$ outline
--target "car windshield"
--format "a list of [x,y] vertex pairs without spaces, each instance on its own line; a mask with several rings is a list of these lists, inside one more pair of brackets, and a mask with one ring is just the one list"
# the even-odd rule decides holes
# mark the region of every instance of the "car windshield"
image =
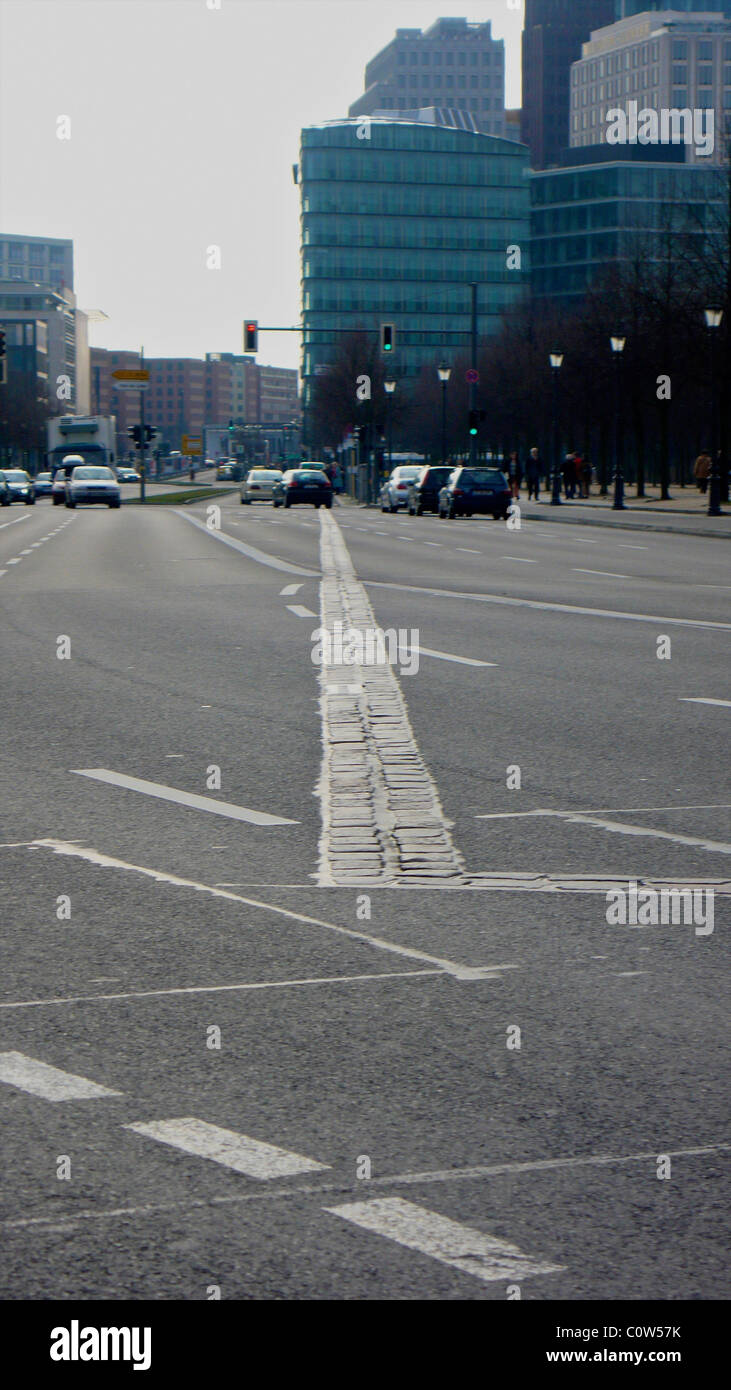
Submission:
[[249,474],[249,480],[258,482],[275,480],[282,476],[281,474],[272,470],[273,471],[256,471]]
[[498,470],[492,469],[472,469],[462,473],[459,480],[461,486],[488,487],[493,487],[506,484],[502,473]]
[[39,482],[44,482],[50,480],[51,476],[50,472],[44,472],[37,474],[36,481]]
[[427,481],[432,484],[436,483],[441,486],[447,482],[453,470],[446,467],[437,467],[435,468],[429,468],[422,476],[422,482]]
[[81,479],[99,479],[110,480],[113,476],[109,468],[88,466],[90,467],[75,467],[73,476],[74,480]]
[[392,475],[395,481],[409,481],[415,479],[419,476],[419,470],[416,468],[402,468],[395,471],[393,475]]
[[8,481],[26,483],[29,481],[29,477],[23,470],[5,470],[5,476]]

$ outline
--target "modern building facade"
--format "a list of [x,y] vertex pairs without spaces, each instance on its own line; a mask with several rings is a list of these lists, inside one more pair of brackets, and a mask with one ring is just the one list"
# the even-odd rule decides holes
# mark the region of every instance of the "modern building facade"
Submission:
[[718,13],[681,14],[669,5],[661,10],[639,14],[593,32],[571,70],[571,113],[570,144],[573,149],[605,143],[607,135],[607,113],[618,109],[628,112],[632,102],[635,110],[714,112],[712,126],[706,121],[703,129],[713,129],[713,147],[709,152],[707,140],[686,143],[686,160],[691,163],[722,163],[726,153],[723,133],[731,117],[731,20]]
[[383,322],[395,324],[396,346],[390,369],[395,377],[412,377],[440,356],[450,359],[469,346],[471,283],[478,284],[478,330],[481,336],[497,329],[503,313],[522,295],[526,283],[529,224],[528,151],[522,144],[482,133],[477,134],[440,125],[389,119],[372,119],[367,140],[359,138],[357,117],[329,122],[303,129],[300,162],[302,249],[303,376],[306,410],[315,374],[331,361],[342,331],[364,329],[377,335]]
[[607,146],[576,152],[576,166],[537,172],[531,177],[531,282],[534,295],[568,305],[575,303],[612,268],[626,265],[640,257],[643,263],[681,253],[689,237],[694,242],[717,234],[723,223],[728,192],[721,169],[711,166],[705,168],[684,163],[680,147],[671,161],[641,147],[621,158]]
[[493,39],[490,22],[472,23],[460,18],[440,18],[428,29],[398,29],[393,40],[367,64],[365,72],[365,93],[349,107],[349,116],[408,111],[430,107],[470,112],[480,130],[500,136],[505,135],[505,66],[504,41]]
[[0,279],[25,281],[60,291],[64,289],[73,290],[74,283],[73,270],[73,241],[65,239],[29,237],[3,233],[0,237]]
[[620,19],[655,10],[662,10],[671,8],[675,11],[693,13],[715,11],[731,17],[731,0],[674,0],[673,5],[668,5],[667,0],[615,0],[615,19]]
[[569,143],[570,66],[580,56],[582,44],[597,27],[612,23],[615,15],[615,0],[525,0],[525,16],[522,42],[522,139],[530,147],[532,168],[541,169],[560,163]]
[[[48,398],[54,413],[87,413],[89,409],[89,380],[87,322],[86,316],[77,308],[75,296],[70,289],[56,290],[29,282],[13,279],[0,282],[0,322],[6,324],[14,322],[41,321],[46,324],[47,372]],[[12,390],[12,374],[8,369],[8,388]]]

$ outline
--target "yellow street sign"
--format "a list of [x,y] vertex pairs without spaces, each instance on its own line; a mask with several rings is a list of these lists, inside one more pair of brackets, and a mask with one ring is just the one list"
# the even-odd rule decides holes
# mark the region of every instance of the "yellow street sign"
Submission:
[[202,453],[202,440],[200,436],[192,436],[182,435],[181,452],[184,454],[194,455]]
[[112,372],[112,377],[118,381],[149,381],[150,375],[149,371],[145,369],[119,369]]

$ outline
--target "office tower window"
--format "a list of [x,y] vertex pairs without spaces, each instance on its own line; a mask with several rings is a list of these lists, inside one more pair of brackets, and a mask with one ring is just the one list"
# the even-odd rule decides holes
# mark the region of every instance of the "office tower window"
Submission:
[[710,87],[713,83],[713,64],[698,64],[697,69],[697,82],[699,87]]
[[697,58],[700,63],[706,61],[711,62],[713,59],[713,45],[711,41],[699,41],[697,44]]

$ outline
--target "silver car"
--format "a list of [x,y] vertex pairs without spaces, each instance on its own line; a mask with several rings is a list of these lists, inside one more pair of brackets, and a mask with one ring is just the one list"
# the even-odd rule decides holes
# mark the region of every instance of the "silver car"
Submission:
[[381,487],[379,500],[381,511],[393,513],[401,507],[407,508],[409,497],[409,484],[418,478],[423,470],[420,466],[402,466],[395,467],[391,474]]
[[73,509],[80,503],[101,503],[113,508],[119,508],[121,503],[120,487],[111,468],[105,466],[84,464],[74,468],[66,483],[65,494],[65,506]]
[[242,505],[248,505],[255,501],[271,501],[273,496],[273,489],[275,484],[280,481],[283,476],[281,470],[271,469],[252,469],[242,484],[240,499]]

